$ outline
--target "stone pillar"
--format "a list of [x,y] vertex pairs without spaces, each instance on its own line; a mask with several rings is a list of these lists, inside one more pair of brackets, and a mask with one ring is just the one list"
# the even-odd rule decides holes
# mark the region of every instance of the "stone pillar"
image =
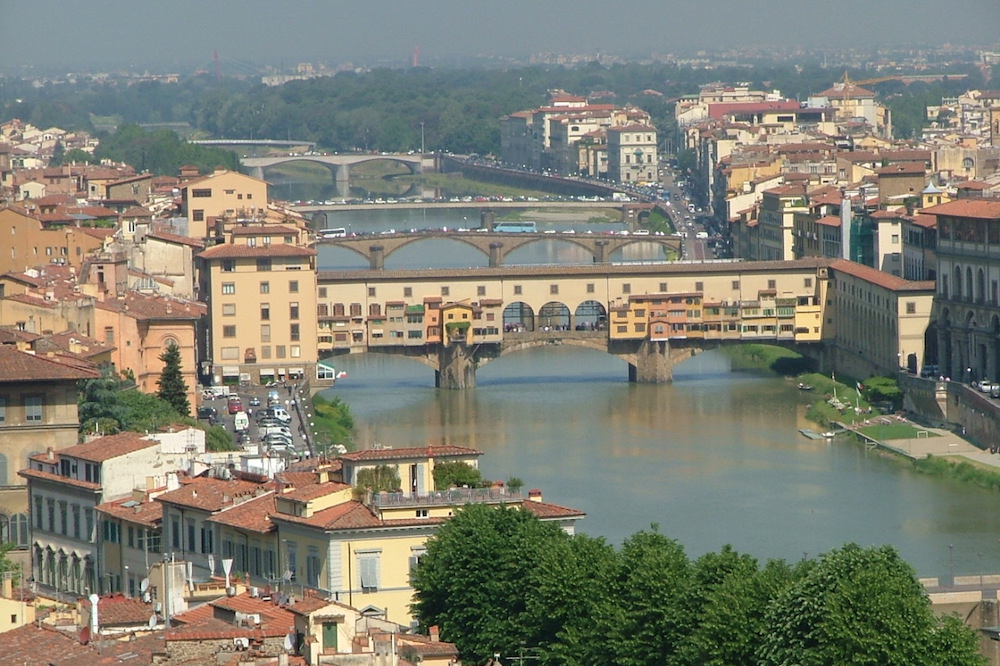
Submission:
[[259,180],[264,180],[264,174],[263,167],[258,166],[254,166],[249,168],[249,174],[250,176]]
[[464,344],[441,345],[438,351],[439,369],[435,375],[435,384],[437,388],[458,390],[476,388],[476,361],[474,357],[474,349]]
[[608,255],[607,248],[609,241],[601,239],[596,241],[595,245],[594,258],[594,263],[606,263],[608,260]]
[[384,270],[384,248],[380,245],[374,245],[369,247],[369,257],[371,270]]
[[489,267],[498,267],[502,265],[503,247],[503,243],[498,241],[489,243]]
[[635,355],[636,361],[635,365],[629,365],[629,381],[635,383],[646,383],[659,384],[672,382],[672,366],[668,341],[658,341],[642,340]]
[[480,229],[486,229],[491,232],[494,230],[494,226],[496,214],[494,210],[490,209],[482,209],[481,214]]

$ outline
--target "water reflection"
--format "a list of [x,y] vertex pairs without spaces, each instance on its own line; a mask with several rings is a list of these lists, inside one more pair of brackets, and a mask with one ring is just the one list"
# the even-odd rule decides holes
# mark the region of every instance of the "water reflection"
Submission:
[[998,569],[1000,519],[989,508],[996,499],[992,493],[914,474],[907,465],[884,459],[853,445],[807,440],[797,430],[805,426],[803,395],[786,380],[731,372],[725,357],[711,351],[678,365],[671,385],[629,385],[625,363],[605,354],[566,347],[526,350],[491,362],[478,370],[478,388],[470,391],[434,390],[432,370],[416,362],[373,354],[339,358],[336,365],[350,374],[335,390],[351,407],[357,421],[359,445],[378,443],[399,447],[451,444],[484,450],[481,467],[488,479],[517,476],[544,491],[546,501],[581,509],[588,514],[579,529],[617,542],[654,522],[695,556],[729,543],[760,558],[798,559],[805,553],[815,555],[853,540],[862,544],[892,543],[924,575],[949,575],[953,551],[955,573],[978,573],[981,567]]

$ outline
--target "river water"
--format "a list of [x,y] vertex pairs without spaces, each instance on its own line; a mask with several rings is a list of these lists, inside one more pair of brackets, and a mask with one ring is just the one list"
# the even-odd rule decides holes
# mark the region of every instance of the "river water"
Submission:
[[[332,392],[350,404],[357,423],[357,444],[402,447],[444,443],[483,450],[480,466],[485,478],[504,479],[514,476],[543,491],[545,501],[583,510],[588,516],[578,524],[579,531],[617,543],[656,522],[664,534],[679,541],[692,557],[732,544],[738,550],[763,559],[811,557],[849,541],[864,545],[890,543],[925,577],[1000,571],[1000,521],[994,493],[912,473],[907,464],[883,458],[845,441],[826,442],[807,439],[797,429],[814,425],[804,419],[807,395],[782,378],[733,371],[725,355],[711,351],[677,365],[672,385],[632,385],[627,380],[627,365],[608,355],[578,348],[554,347],[528,350],[492,361],[477,370],[478,388],[465,392],[435,390],[433,371],[415,361],[370,353],[336,359],[337,369],[349,373]],[[427,242],[413,265],[402,262],[390,267],[485,265],[455,258],[450,245]],[[383,215],[342,213],[336,225],[377,231],[382,224],[398,224]],[[348,268],[324,247],[319,258],[320,269]],[[549,262],[560,253],[525,256],[524,263]],[[428,225],[453,225],[455,212]]]

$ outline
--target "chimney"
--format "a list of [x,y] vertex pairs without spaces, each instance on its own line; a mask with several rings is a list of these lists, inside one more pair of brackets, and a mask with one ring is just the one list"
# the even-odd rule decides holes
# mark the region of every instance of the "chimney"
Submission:
[[432,642],[439,642],[439,629],[438,625],[434,625],[429,627],[429,635]]
[[529,501],[542,502],[542,491],[539,489],[531,489],[528,493],[528,497]]
[[13,579],[12,575],[4,575],[2,585],[2,594],[3,598],[9,599],[13,599]]
[[54,451],[51,447],[48,447],[47,452],[47,457],[48,461],[53,461],[55,460],[55,456]]

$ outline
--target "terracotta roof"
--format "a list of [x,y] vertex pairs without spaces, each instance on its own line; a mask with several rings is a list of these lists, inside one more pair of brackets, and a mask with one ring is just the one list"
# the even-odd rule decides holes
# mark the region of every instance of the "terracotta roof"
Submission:
[[158,294],[147,295],[136,291],[129,291],[118,297],[110,297],[106,300],[96,302],[95,307],[102,310],[124,313],[137,320],[195,320],[207,315],[208,309],[206,304],[194,301]]
[[[253,598],[246,593],[230,597],[223,597],[171,618],[181,625],[165,633],[168,640],[202,640],[225,639],[244,636],[253,638],[276,637],[287,635],[294,627],[294,616],[287,608],[259,598]],[[252,628],[241,627],[216,617],[216,609],[233,613],[260,614],[262,623]]]
[[178,489],[159,495],[155,500],[181,506],[195,508],[210,512],[214,512],[237,506],[234,502],[234,498],[241,497],[246,498],[253,497],[260,490],[266,491],[266,487],[260,484],[242,480],[232,479],[228,480],[200,477],[192,480]]
[[280,496],[293,500],[305,502],[309,500],[345,490],[351,487],[349,484],[335,482],[319,483],[315,483],[298,486],[282,492]]
[[843,259],[836,259],[830,264],[830,268],[837,272],[841,272],[861,279],[886,289],[897,292],[913,291],[935,292],[936,285],[934,281],[912,281],[888,274],[870,267]]
[[272,243],[267,245],[253,246],[238,244],[226,243],[211,247],[198,254],[198,258],[207,259],[250,258],[283,257],[307,257],[316,255],[317,251],[313,249],[283,244]]
[[[129,598],[120,593],[99,596],[98,605],[98,622],[100,627],[113,626],[146,625],[154,610],[151,604],[147,604],[138,598]],[[91,605],[89,599],[83,598],[80,602],[80,606],[85,616],[89,616]]]
[[1000,200],[974,199],[958,199],[931,207],[922,209],[922,214],[972,218],[990,220],[1000,220]]
[[403,653],[414,653],[421,656],[457,656],[458,652],[456,644],[432,639],[431,637],[417,634],[402,634],[400,633],[396,635],[398,643],[399,651]]
[[280,224],[253,224],[249,225],[241,225],[233,226],[229,230],[233,236],[252,236],[272,234],[296,234],[300,231],[296,227]]
[[926,172],[923,162],[900,162],[877,169],[876,173],[880,176],[905,175],[922,175]]
[[72,365],[52,357],[33,354],[19,350],[9,345],[1,345],[0,350],[0,384],[23,383],[33,381],[73,381],[100,377],[100,372],[95,369],[82,367],[78,364]]
[[271,491],[266,494],[243,502],[227,510],[218,513],[207,519],[207,522],[213,522],[244,530],[262,533],[267,533],[276,529],[274,524],[270,521],[269,515],[276,513],[275,498],[275,493]]
[[[117,434],[97,438],[89,442],[68,447],[54,452],[56,463],[62,455],[92,462],[102,462],[123,455],[159,445],[158,440],[136,432],[123,432]],[[47,453],[37,453],[30,459],[44,462],[50,462]]]
[[177,244],[186,245],[192,247],[203,248],[205,243],[199,240],[171,233],[161,228],[155,228],[145,235],[147,239],[151,238]]
[[159,527],[162,523],[163,505],[158,502],[150,500],[140,501],[127,497],[122,499],[106,502],[97,506],[96,510],[107,515],[115,517],[127,522],[145,525],[151,527]]
[[447,445],[443,446],[413,447],[397,448],[367,449],[347,453],[340,456],[341,459],[356,462],[374,462],[382,460],[396,460],[414,458],[435,458],[465,456],[480,456],[484,453],[478,450],[464,447]]
[[311,614],[318,610],[332,606],[340,607],[346,610],[354,610],[352,607],[337,601],[327,599],[315,592],[307,590],[303,597],[296,599],[295,603],[286,607],[288,611],[294,614],[303,616]]
[[926,228],[936,228],[937,224],[937,218],[933,215],[927,215],[922,213],[918,213],[911,218],[914,225]]
[[92,647],[81,645],[78,633],[63,632],[43,623],[31,623],[24,626],[0,633],[0,652],[3,656],[3,661],[9,664],[53,664],[55,660],[63,661],[72,659],[81,664],[91,664],[96,662],[97,653]]
[[581,518],[586,515],[584,512],[574,509],[553,504],[528,499],[521,504],[521,508],[535,515],[542,520],[549,519],[577,517]]
[[837,216],[832,215],[828,215],[820,218],[816,220],[816,224],[819,224],[824,226],[837,227],[841,227],[841,219]]
[[35,469],[27,468],[19,471],[18,475],[26,479],[33,479],[57,483],[95,492],[100,492],[102,488],[100,484],[75,479]]
[[[273,520],[284,521],[305,525],[325,530],[371,528],[382,527],[384,523],[362,503],[356,500],[350,500],[343,503],[314,513],[309,517],[297,517],[282,513],[273,514]],[[442,522],[443,519],[426,519],[419,519],[424,523]],[[392,521],[393,526],[399,523]]]
[[834,84],[836,85],[814,96],[818,97],[822,97],[843,99],[858,98],[875,98],[875,93],[854,84]]

